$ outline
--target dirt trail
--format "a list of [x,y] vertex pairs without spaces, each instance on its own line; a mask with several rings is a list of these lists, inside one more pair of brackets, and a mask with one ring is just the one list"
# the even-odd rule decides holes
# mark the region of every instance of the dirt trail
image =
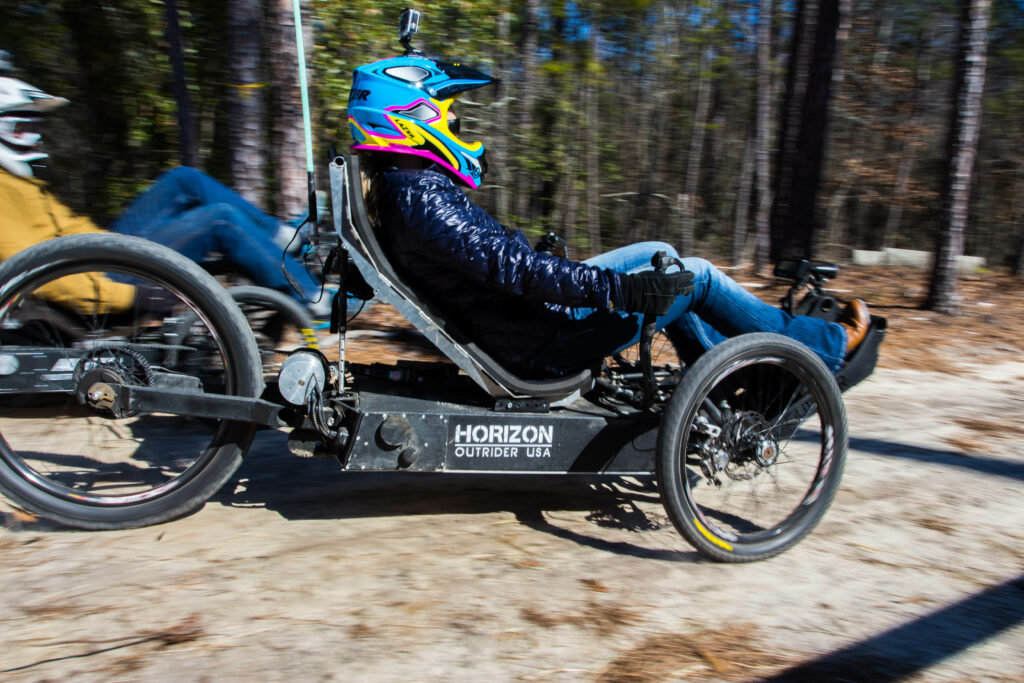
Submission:
[[1024,669],[1024,363],[999,357],[987,363],[950,365],[955,374],[884,368],[847,395],[852,449],[841,492],[821,526],[799,546],[771,561],[728,567],[705,562],[682,541],[667,522],[649,481],[600,482],[579,478],[342,474],[332,460],[299,460],[287,454],[280,434],[262,433],[234,482],[195,515],[148,529],[101,533],[60,530],[24,517],[2,503],[0,679],[15,681],[74,680],[605,681],[782,680],[885,680],[900,674],[913,681],[1021,681]]

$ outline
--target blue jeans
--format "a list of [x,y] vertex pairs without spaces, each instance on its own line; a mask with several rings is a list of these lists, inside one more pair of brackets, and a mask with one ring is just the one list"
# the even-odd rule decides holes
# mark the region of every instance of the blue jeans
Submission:
[[302,296],[294,292],[282,272],[282,249],[272,241],[280,227],[279,219],[267,215],[235,192],[202,172],[188,167],[178,167],[160,176],[153,186],[137,197],[113,223],[110,230],[118,233],[139,236],[169,247],[194,261],[201,262],[215,252],[237,267],[257,285],[284,291],[300,299],[317,300],[321,287],[313,280],[299,261],[287,254],[283,258],[284,266],[302,288]]
[[[771,332],[784,335],[804,344],[820,357],[833,372],[840,368],[845,356],[846,332],[840,325],[805,316],[794,316],[760,300],[706,260],[699,258],[684,258],[685,267],[694,273],[694,290],[691,294],[679,296],[666,314],[657,318],[656,325],[659,330],[668,327],[678,333],[672,337],[680,342],[682,359],[689,361],[726,338],[749,332]],[[567,369],[616,353],[639,341],[643,316],[639,314],[577,307],[571,311],[571,318],[535,360],[535,367]],[[658,242],[643,242],[620,248],[587,260],[587,264],[626,273],[651,269],[651,256],[662,249],[672,257],[678,256],[673,246]]]

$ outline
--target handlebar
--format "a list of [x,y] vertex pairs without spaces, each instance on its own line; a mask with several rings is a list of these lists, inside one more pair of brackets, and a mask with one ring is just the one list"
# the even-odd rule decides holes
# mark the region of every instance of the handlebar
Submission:
[[[651,354],[651,346],[653,338],[657,330],[656,322],[657,316],[650,313],[645,313],[642,320],[639,354],[643,380],[643,392],[642,403],[644,408],[649,408],[654,402],[657,397],[657,387],[655,379]],[[683,263],[677,258],[669,257],[665,251],[658,251],[652,256],[651,265],[657,273],[664,273],[674,264],[683,270]]]

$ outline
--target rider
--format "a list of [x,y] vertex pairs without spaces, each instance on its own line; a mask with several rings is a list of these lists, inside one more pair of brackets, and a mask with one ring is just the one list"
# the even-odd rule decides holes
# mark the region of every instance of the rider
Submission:
[[[235,192],[194,168],[180,167],[163,174],[152,187],[135,199],[112,224],[111,231],[143,237],[170,247],[197,262],[216,252],[233,263],[258,285],[285,291],[308,303],[320,299],[320,289],[297,259],[281,252],[296,229],[265,214]],[[103,231],[88,218],[76,214],[53,196],[48,184],[34,177],[33,166],[49,156],[40,150],[42,116],[68,103],[66,99],[52,96],[20,80],[2,74],[3,67],[10,64],[0,61],[0,248],[0,261],[27,247],[57,236]],[[83,275],[59,281],[61,291],[52,292],[53,301],[100,314],[126,312],[136,303],[135,288],[100,277]],[[297,295],[282,272],[282,263],[303,291]],[[324,295],[318,306],[325,308],[330,297]]]
[[684,356],[696,354],[729,337],[748,332],[777,332],[806,344],[835,372],[865,337],[871,320],[861,300],[850,302],[838,323],[788,314],[758,299],[703,258],[684,258],[682,271],[659,273],[652,270],[651,257],[660,249],[675,257],[675,248],[660,242],[637,243],[579,263],[532,249],[522,232],[508,229],[470,201],[460,186],[477,189],[487,169],[483,143],[462,141],[453,105],[463,92],[497,82],[495,78],[466,65],[435,60],[414,52],[355,68],[347,115],[354,144],[372,178],[367,204],[390,260],[410,285],[510,369],[529,376],[558,375],[592,363],[638,342],[643,313],[656,314],[658,330],[669,326],[685,340]]

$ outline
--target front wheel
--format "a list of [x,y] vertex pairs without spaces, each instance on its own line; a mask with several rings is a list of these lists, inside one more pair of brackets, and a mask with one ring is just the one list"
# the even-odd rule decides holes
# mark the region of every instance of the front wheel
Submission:
[[780,335],[759,333],[742,335],[715,346],[688,368],[664,412],[657,448],[657,475],[662,502],[678,531],[699,551],[717,561],[742,562],[764,559],[780,553],[800,541],[818,523],[835,495],[844,465],[847,445],[847,421],[839,388],[825,365],[806,346]]

